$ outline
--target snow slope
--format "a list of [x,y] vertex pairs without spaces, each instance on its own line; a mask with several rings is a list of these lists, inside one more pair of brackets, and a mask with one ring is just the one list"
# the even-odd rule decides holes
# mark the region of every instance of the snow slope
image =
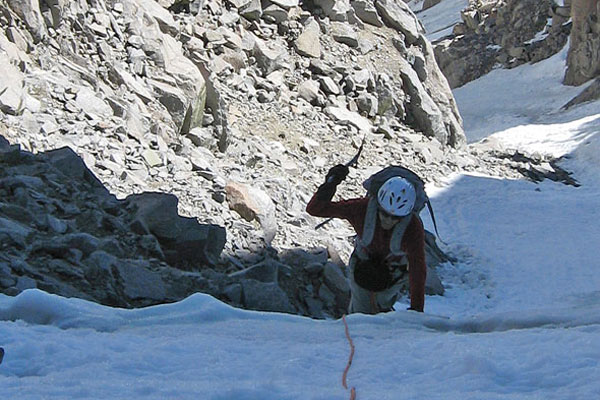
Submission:
[[467,0],[444,0],[436,5],[423,11],[422,9],[423,1],[410,5],[411,8],[422,22],[430,41],[434,41],[452,33],[452,29],[454,25],[461,21],[460,11],[467,7],[470,2]]
[[[498,70],[455,91],[470,142],[489,137],[518,149],[568,157],[562,164],[583,185],[577,188],[552,182],[535,183],[464,175],[452,177],[433,197],[440,231],[457,263],[444,265],[440,272],[447,289],[446,296],[427,296],[425,314],[406,311],[407,298],[398,303],[396,312],[376,316],[352,315],[347,318],[357,352],[347,382],[357,390],[357,399],[600,399],[600,262],[595,252],[600,242],[600,104],[596,102],[561,112],[560,107],[580,90],[559,85],[564,66],[564,53],[543,62],[510,70]],[[14,298],[0,295],[0,345],[7,351],[0,369],[0,395],[4,399],[193,399],[228,400],[349,399],[349,392],[342,387],[341,378],[349,352],[342,321],[317,321],[295,316],[237,310],[200,293],[178,303],[135,310],[113,309],[77,299],[67,299],[30,289]]]
[[[347,399],[348,395],[339,382],[349,353],[341,321],[315,321],[300,317],[236,310],[205,295],[198,294],[176,304],[157,306],[140,310],[117,310],[79,300],[62,298],[31,289],[16,298],[2,297],[0,312],[2,339],[7,355],[0,371],[0,389],[6,399],[200,399],[223,400]],[[378,316],[351,315],[348,320],[357,352],[347,380],[357,391],[359,399],[530,399],[597,398],[599,387],[593,378],[597,374],[599,307],[590,310],[570,309],[447,319],[404,311]]]

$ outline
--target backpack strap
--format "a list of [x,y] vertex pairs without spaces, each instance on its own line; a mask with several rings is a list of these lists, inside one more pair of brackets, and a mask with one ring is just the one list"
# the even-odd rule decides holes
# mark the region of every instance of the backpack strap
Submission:
[[400,256],[405,254],[401,249],[402,239],[407,228],[414,214],[412,213],[404,217],[394,226],[391,238],[390,239],[390,252],[396,256]]
[[446,244],[441,238],[439,234],[435,217],[433,209],[429,199],[427,199],[426,203],[432,220],[437,238],[439,239],[441,243]]
[[368,247],[373,239],[376,226],[377,219],[378,207],[377,201],[374,196],[371,196],[368,203],[367,208],[365,215],[362,235],[358,236],[358,240],[363,247]]
[[[358,257],[364,260],[368,258],[368,255],[366,249],[371,243],[373,239],[377,221],[378,207],[377,201],[375,197],[371,196],[366,211],[362,235],[358,236],[355,243],[355,251]],[[394,226],[390,241],[390,252],[395,256],[401,256],[405,254],[401,249],[402,241],[405,232],[414,214],[419,219],[418,215],[411,213],[411,214],[403,218]]]

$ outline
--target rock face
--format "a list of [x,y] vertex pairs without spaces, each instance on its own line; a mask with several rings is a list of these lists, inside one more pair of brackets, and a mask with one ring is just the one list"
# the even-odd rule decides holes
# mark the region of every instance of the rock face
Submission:
[[177,215],[177,198],[164,194],[139,194],[124,200],[118,200],[111,194],[70,148],[63,148],[37,154],[22,151],[19,145],[10,145],[2,138],[3,144],[0,148],[0,234],[2,245],[0,286],[5,294],[15,294],[27,288],[38,287],[50,292],[89,299],[116,306],[139,306],[180,299],[183,293],[176,291],[178,270],[170,266],[181,267],[183,260],[189,269],[200,270],[207,264],[218,261],[225,242],[225,230],[220,227],[200,224],[194,220]]
[[582,84],[595,77],[600,75],[600,53],[598,50],[600,47],[600,2],[593,0],[573,0],[571,8],[572,13],[573,26],[570,37],[570,44],[567,62],[568,67],[565,75],[564,82],[567,85],[572,85],[576,86]]
[[486,74],[496,65],[512,68],[528,62],[537,62],[549,57],[562,49],[567,42],[570,30],[569,15],[570,11],[569,7],[557,7],[551,0],[495,0],[475,1],[471,0],[468,7],[461,12],[462,22],[455,26],[451,36],[442,38],[434,43],[436,58],[451,87],[456,88]]
[[157,238],[166,261],[173,266],[183,269],[197,269],[196,265],[214,265],[219,261],[219,257],[226,241],[225,229],[216,225],[199,225],[195,218],[182,217],[178,215],[178,199],[174,195],[161,193],[144,193],[128,196],[125,200],[130,211],[130,215],[134,218],[133,226],[139,234],[150,234]]
[[[200,290],[236,306],[302,314],[322,318],[345,314],[349,298],[344,263],[352,250],[351,228],[340,220],[315,233],[314,226],[321,221],[306,214],[305,206],[330,166],[351,159],[366,134],[367,139],[360,166],[339,189],[339,197],[362,197],[361,182],[373,172],[400,160],[432,183],[462,169],[515,177],[522,161],[498,164],[496,155],[478,148],[476,156],[467,148],[456,105],[420,24],[404,3],[397,1],[194,1],[112,0],[48,2],[0,1],[0,60],[3,66],[0,87],[0,153],[0,236],[4,247],[0,257],[0,289],[9,295],[33,287],[113,305],[131,307],[177,300]],[[428,243],[429,294],[444,291],[434,267],[448,261],[430,239]]]
[[564,105],[563,109],[567,109],[579,104],[600,99],[600,78],[596,78],[593,83],[592,83],[578,95],[571,99],[568,103]]

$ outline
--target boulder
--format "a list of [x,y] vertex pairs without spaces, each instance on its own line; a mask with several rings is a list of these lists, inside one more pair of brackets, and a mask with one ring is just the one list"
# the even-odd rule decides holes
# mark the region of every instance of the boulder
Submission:
[[312,104],[316,104],[319,97],[319,91],[320,87],[319,82],[312,80],[306,80],[299,85],[297,89],[298,95],[302,98],[308,102]]
[[330,106],[325,108],[325,113],[334,119],[338,124],[345,125],[350,125],[356,127],[359,131],[368,132],[372,131],[372,125],[370,121],[366,118],[357,113],[344,108],[338,107]]
[[356,15],[359,19],[365,23],[378,27],[384,26],[383,22],[379,16],[373,2],[368,0],[351,0],[351,5]]
[[242,1],[238,1],[236,6],[238,10],[239,15],[249,20],[259,20],[262,15],[262,11],[261,0],[246,0]]
[[23,90],[24,78],[21,72],[13,63],[8,54],[0,50],[0,64],[3,65],[2,72],[0,75],[0,111],[7,114],[15,115],[20,112],[23,100]]
[[52,27],[54,30],[58,29],[64,18],[65,11],[69,4],[70,0],[45,0],[41,9],[42,15],[48,27]]
[[227,199],[230,209],[234,210],[243,218],[247,221],[251,222],[255,220],[259,222],[264,231],[264,238],[268,244],[272,241],[277,231],[277,222],[274,216],[275,206],[272,200],[268,194],[262,190],[254,187],[231,181],[225,188]]
[[448,133],[446,129],[443,116],[440,110],[429,94],[416,73],[410,64],[404,60],[400,60],[400,71],[403,81],[403,86],[410,97],[409,109],[408,112],[414,119],[418,128],[427,136],[436,138],[441,143],[446,143],[448,140]]
[[331,33],[333,38],[338,42],[348,45],[349,47],[356,48],[359,44],[358,37],[357,33],[353,30],[351,26],[345,23],[336,22],[332,22],[331,27]]
[[164,301],[166,294],[166,288],[164,283],[159,275],[151,271],[147,261],[130,260],[122,260],[114,263],[112,270],[118,280],[120,285],[126,298],[131,301],[144,301],[148,304],[153,304],[159,301]]
[[303,31],[295,41],[295,48],[298,54],[308,57],[320,59],[321,55],[320,34],[321,34],[318,22],[312,17],[311,17],[305,22]]
[[224,228],[213,224],[199,224],[196,219],[179,216],[178,207],[179,200],[171,194],[157,193],[143,193],[138,195],[131,195],[126,198],[127,205],[131,208],[134,219],[140,223],[142,228],[141,233],[145,230],[157,238],[168,262],[176,266],[186,269],[195,269],[204,264],[214,264],[218,261],[226,241],[226,233]]
[[44,156],[51,165],[66,176],[77,180],[81,180],[88,183],[91,189],[102,195],[108,195],[108,191],[92,171],[87,167],[82,159],[69,147],[64,147],[46,152]]
[[313,0],[314,4],[322,9],[323,13],[333,21],[339,21],[344,22],[348,20],[348,14],[351,10],[351,8],[349,0]]
[[[145,16],[157,22],[161,31],[169,35],[177,35],[179,30],[178,24],[175,20],[171,13],[154,0],[136,0],[134,3],[135,7],[138,7],[138,13],[145,14]],[[144,25],[152,24],[146,17]]]
[[600,99],[600,78],[596,78],[591,84],[580,93],[563,106],[563,109],[568,109],[576,105],[591,101]]
[[75,101],[78,108],[88,115],[91,119],[106,119],[113,115],[113,111],[109,104],[104,100],[98,97],[94,91],[87,87],[82,87],[77,90]]
[[[174,123],[180,128],[183,124],[190,104],[190,100],[182,90],[177,87],[166,84],[156,80],[150,80],[148,81],[153,89],[155,96],[158,100],[167,110],[173,119]],[[196,126],[200,125],[199,120],[194,123],[191,123],[191,126]]]
[[375,0],[375,6],[384,23],[388,26],[401,32],[405,35],[408,44],[413,44],[419,37],[425,33],[424,29],[418,19],[410,9],[403,1],[381,0]]
[[350,291],[350,287],[347,279],[339,265],[332,263],[326,263],[323,272],[323,276],[324,282],[330,289],[337,293],[344,294],[348,295]]
[[[173,87],[169,89],[162,87],[161,92],[170,94],[162,100],[172,108],[168,111],[175,116],[174,121],[179,131],[184,123],[189,126],[188,130],[197,126],[201,127],[206,99],[206,84],[202,74],[196,65],[184,55],[182,43],[169,35],[178,35],[179,27],[170,13],[152,0],[139,0],[139,7],[137,17],[137,26],[141,27],[138,33],[143,40],[142,48],[163,71],[154,78]],[[179,92],[183,92],[186,97],[174,96],[181,102],[185,102],[184,106],[173,106],[171,94]],[[170,85],[167,76],[175,81]],[[185,108],[185,112],[181,113],[181,108]],[[182,113],[185,117],[181,118]]]
[[257,65],[265,76],[277,70],[287,67],[287,62],[288,54],[286,50],[278,45],[270,46],[264,41],[258,38],[254,38],[254,45],[252,49],[252,55],[255,57]]
[[21,19],[24,23],[36,42],[39,42],[45,38],[47,34],[47,31],[43,16],[40,10],[40,2],[37,0],[8,0],[8,5]]
[[100,250],[91,254],[87,259],[83,261],[83,271],[85,280],[89,283],[92,289],[91,294],[100,301],[106,304],[125,306],[125,299],[119,299],[119,295],[117,291],[118,286],[113,269],[114,264],[118,262],[117,257]]
[[246,309],[266,311],[290,313],[296,313],[296,309],[292,304],[286,292],[276,283],[265,283],[250,279],[242,281],[243,295],[243,303]]
[[332,78],[328,77],[323,77],[319,79],[319,81],[320,87],[323,92],[328,95],[331,94],[336,95],[340,94],[340,89],[338,85]]
[[466,141],[459,112],[449,87],[435,63],[430,63],[433,58],[433,50],[425,38],[420,38],[421,45],[427,49],[424,53],[429,62],[424,64],[429,66],[425,74],[427,78],[422,82],[414,66],[403,59],[399,59],[399,68],[405,90],[410,99],[407,110],[414,120],[419,129],[427,136],[436,138],[440,143],[449,145],[453,147],[462,147]]
[[288,21],[289,15],[289,9],[284,8],[274,3],[268,6],[263,8],[262,17],[265,21],[276,24],[281,24]]

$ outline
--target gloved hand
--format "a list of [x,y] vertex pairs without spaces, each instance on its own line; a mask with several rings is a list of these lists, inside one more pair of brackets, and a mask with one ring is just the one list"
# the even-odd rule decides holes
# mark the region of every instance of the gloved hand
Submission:
[[346,178],[349,173],[349,169],[346,165],[338,164],[330,169],[326,176],[326,183],[331,183],[337,186]]

